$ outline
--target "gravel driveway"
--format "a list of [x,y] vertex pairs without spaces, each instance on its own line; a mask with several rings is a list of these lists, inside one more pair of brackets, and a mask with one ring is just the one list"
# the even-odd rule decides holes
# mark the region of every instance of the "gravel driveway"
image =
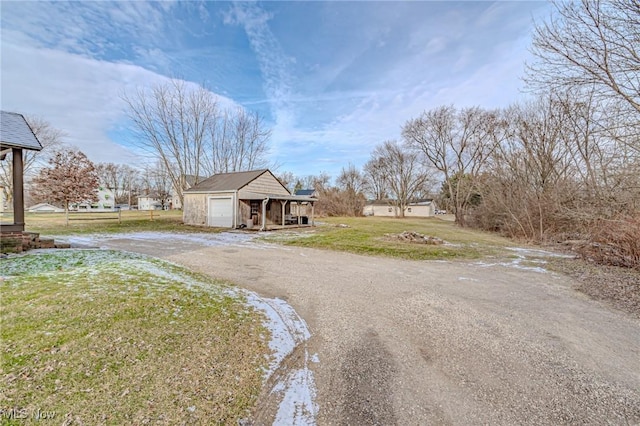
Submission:
[[[318,424],[607,424],[640,424],[640,321],[587,298],[573,290],[568,278],[548,272],[521,269],[505,264],[492,265],[454,262],[412,261],[370,257],[325,251],[258,244],[245,237],[231,238],[225,244],[187,243],[165,236],[161,239],[148,239],[142,242],[124,237],[106,241],[100,245],[155,255],[217,277],[225,278],[264,296],[284,298],[306,320],[312,334],[304,353],[318,354],[319,362],[311,364],[317,386]],[[265,397],[257,412],[256,423],[272,423],[275,405]],[[306,361],[295,352],[288,361],[292,366]]]

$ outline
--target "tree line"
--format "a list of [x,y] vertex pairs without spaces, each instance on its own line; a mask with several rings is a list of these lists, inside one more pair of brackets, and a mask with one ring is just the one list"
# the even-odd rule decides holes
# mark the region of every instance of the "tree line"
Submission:
[[[285,172],[278,177],[292,189],[313,188],[321,194],[317,209],[327,215],[361,215],[366,199],[385,200],[396,206],[401,217],[411,201],[423,198],[435,198],[440,207],[452,212],[458,225],[476,227],[531,241],[588,241],[581,247],[605,246],[620,263],[640,265],[640,30],[640,3],[633,0],[581,0],[577,2],[553,2],[554,13],[535,27],[531,49],[534,59],[527,67],[525,78],[531,99],[500,109],[446,105],[430,109],[406,121],[397,140],[382,141],[373,148],[369,159],[360,170],[351,163],[342,169],[332,185],[330,175],[297,177]],[[179,196],[186,185],[184,175],[209,176],[215,173],[248,170],[266,166],[270,133],[259,115],[240,109],[222,108],[216,96],[204,88],[175,80],[165,84],[123,95],[139,147],[151,152],[158,165],[143,171],[116,164],[98,165],[95,171],[109,187],[116,188],[116,200],[122,202],[140,186],[162,193],[177,187]]]
[[[362,170],[343,169],[337,183],[328,193],[342,192],[344,207],[327,210],[331,213],[346,214],[355,199],[362,203],[366,195],[373,199],[389,199],[402,215],[409,201],[432,191],[434,181],[442,181],[442,186],[436,195],[441,207],[451,210],[459,226],[472,226],[535,242],[558,241],[577,242],[576,249],[588,257],[604,263],[640,267],[640,50],[640,3],[633,0],[594,1],[582,0],[578,2],[553,2],[554,12],[548,20],[536,25],[531,50],[535,59],[527,68],[525,79],[532,99],[502,109],[490,110],[482,107],[460,108],[450,105],[433,108],[405,122],[399,141],[385,141],[376,146]],[[342,182],[342,176],[360,176],[360,196],[353,196]]]

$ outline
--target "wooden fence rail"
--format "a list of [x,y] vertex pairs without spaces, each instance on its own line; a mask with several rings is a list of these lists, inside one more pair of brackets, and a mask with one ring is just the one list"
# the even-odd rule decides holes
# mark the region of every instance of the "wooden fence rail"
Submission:
[[[94,211],[84,212],[69,212],[68,217],[68,221],[80,221],[103,220],[118,220],[119,225],[122,223],[121,214],[121,209],[116,211],[110,211],[98,212]],[[114,215],[107,217],[95,217],[95,215]]]

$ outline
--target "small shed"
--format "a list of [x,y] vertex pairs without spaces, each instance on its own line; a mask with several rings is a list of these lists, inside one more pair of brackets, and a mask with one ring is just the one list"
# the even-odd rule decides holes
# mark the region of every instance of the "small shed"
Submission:
[[[317,199],[310,197],[292,195],[286,187],[267,169],[248,171],[216,174],[202,181],[184,192],[183,220],[185,224],[216,227],[233,228],[259,226],[261,230],[272,229],[276,227],[313,225],[313,205]],[[310,216],[292,215],[291,210],[291,202],[302,203],[309,203],[312,207]]]
[[13,202],[13,223],[2,223],[1,229],[1,234],[19,233],[21,234],[24,230],[25,225],[24,220],[24,200],[23,159],[23,150],[29,150],[38,151],[42,150],[42,146],[23,116],[17,113],[2,111],[0,113],[0,160],[5,161],[7,154],[12,153],[12,174],[13,190],[12,194]]

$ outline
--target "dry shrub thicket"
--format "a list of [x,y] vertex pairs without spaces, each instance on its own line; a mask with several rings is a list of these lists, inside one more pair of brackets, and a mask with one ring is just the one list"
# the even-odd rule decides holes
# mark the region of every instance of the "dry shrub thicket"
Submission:
[[481,195],[481,203],[466,212],[469,223],[480,228],[500,232],[515,238],[538,242],[566,242],[586,258],[605,264],[640,268],[640,163],[637,126],[632,123],[621,123],[588,100],[575,101],[567,97],[547,95],[534,102],[514,106],[505,111],[506,132],[503,141],[497,145],[474,189]]
[[342,168],[341,172],[337,178],[334,186],[329,185],[329,175],[321,175],[316,177],[310,176],[310,185],[319,193],[319,199],[316,205],[316,213],[320,216],[362,216],[366,199],[363,192],[366,184],[366,180],[362,173],[353,165],[349,164],[346,168]]

